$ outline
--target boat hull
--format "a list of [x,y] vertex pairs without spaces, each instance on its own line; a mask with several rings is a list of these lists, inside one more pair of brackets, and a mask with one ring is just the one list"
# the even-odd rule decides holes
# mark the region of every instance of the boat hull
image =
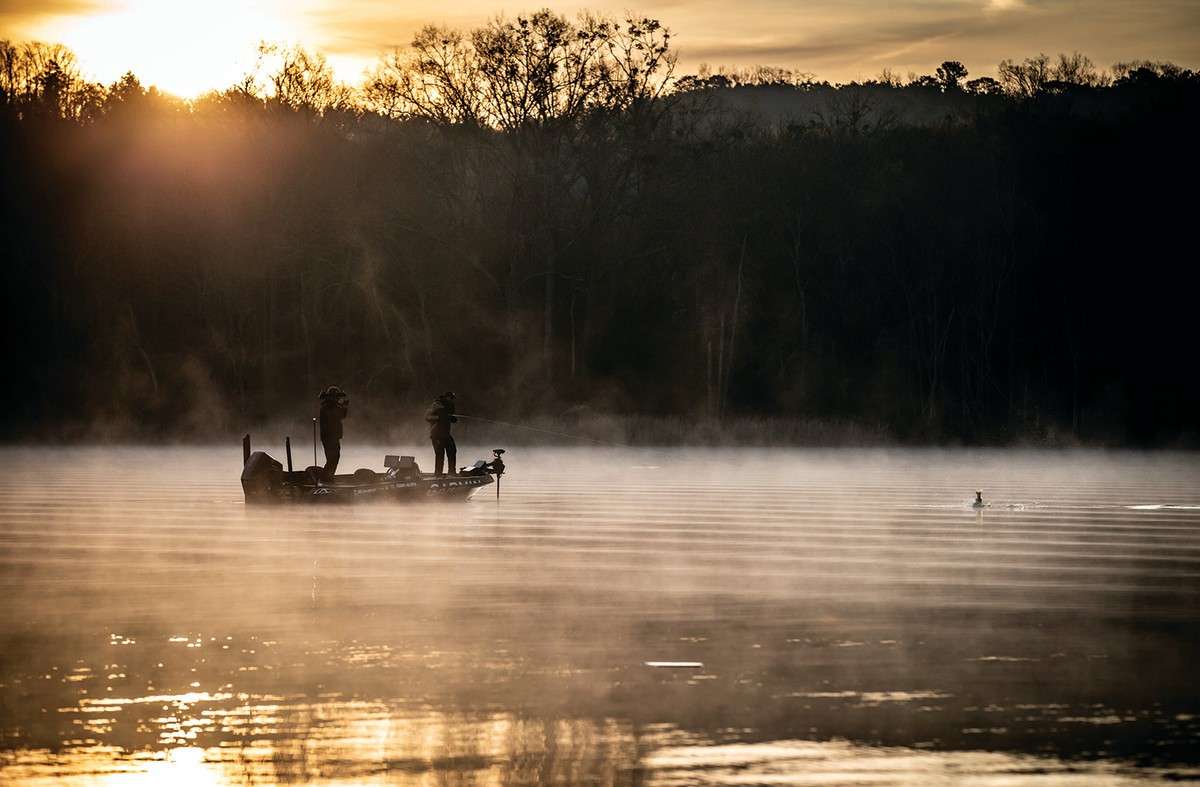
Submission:
[[398,502],[413,502],[431,500],[465,500],[481,488],[495,483],[491,473],[484,469],[475,469],[456,475],[440,476],[433,474],[415,473],[402,476],[365,470],[353,474],[323,478],[319,467],[300,471],[284,471],[281,464],[265,453],[255,451],[245,463],[241,479],[246,503],[276,503],[327,504],[379,501]]

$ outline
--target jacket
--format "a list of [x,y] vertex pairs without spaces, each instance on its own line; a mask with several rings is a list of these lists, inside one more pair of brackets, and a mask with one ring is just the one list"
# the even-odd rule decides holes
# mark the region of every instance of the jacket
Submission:
[[348,413],[348,408],[338,404],[336,400],[328,399],[322,401],[320,409],[320,442],[327,442],[340,441],[343,436],[343,421]]
[[429,437],[443,439],[450,436],[451,424],[458,422],[455,414],[454,401],[440,398],[432,403],[426,413],[425,419],[429,424]]

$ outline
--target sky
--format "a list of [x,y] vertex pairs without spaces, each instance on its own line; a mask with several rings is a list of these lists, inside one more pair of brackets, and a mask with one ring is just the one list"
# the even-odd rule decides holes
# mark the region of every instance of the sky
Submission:
[[253,65],[257,41],[296,43],[324,52],[342,80],[358,84],[364,71],[382,53],[407,44],[415,31],[428,22],[467,29],[501,13],[510,16],[546,6],[571,16],[584,8],[618,16],[628,9],[660,19],[672,30],[680,59],[680,73],[694,73],[701,62],[715,66],[777,66],[810,73],[833,82],[874,77],[885,67],[901,75],[932,72],[942,60],[960,60],[973,75],[993,74],[1000,59],[1080,51],[1101,66],[1134,59],[1169,60],[1188,67],[1200,67],[1200,0],[735,0],[599,0],[578,3],[535,0],[526,5],[507,0],[151,0],[0,0],[0,39],[62,43],[76,51],[85,74],[108,84],[130,69],[147,84],[187,97],[231,85]]

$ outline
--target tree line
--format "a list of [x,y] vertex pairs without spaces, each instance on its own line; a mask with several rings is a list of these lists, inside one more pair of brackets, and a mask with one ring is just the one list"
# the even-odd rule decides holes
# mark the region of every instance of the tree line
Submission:
[[678,76],[671,33],[656,20],[538,12],[462,31],[427,26],[407,48],[386,54],[358,87],[340,83],[320,53],[264,44],[255,67],[237,84],[187,102],[147,87],[131,72],[108,87],[86,81],[69,49],[45,44],[0,44],[0,139],[3,151],[2,226],[7,275],[4,432],[10,439],[52,434],[137,437],[220,433],[307,412],[324,384],[347,387],[366,420],[386,421],[450,387],[496,417],[615,415],[674,416],[717,425],[756,416],[865,425],[903,441],[1003,443],[1026,439],[1124,444],[1192,444],[1196,437],[1190,274],[1200,75],[1168,63],[1138,62],[1101,70],[1080,54],[1001,62],[996,76],[971,79],[961,62],[947,61],[933,73],[834,85],[782,68],[710,69]]

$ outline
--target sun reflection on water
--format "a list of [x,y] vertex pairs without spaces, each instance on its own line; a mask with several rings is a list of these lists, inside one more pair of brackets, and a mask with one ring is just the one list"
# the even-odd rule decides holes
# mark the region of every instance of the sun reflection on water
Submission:
[[61,754],[48,766],[44,752],[13,752],[7,759],[6,774],[23,785],[101,785],[108,787],[167,785],[174,787],[215,787],[238,784],[310,783],[333,784],[440,784],[449,781],[485,785],[520,783],[605,784],[640,782],[658,787],[737,784],[945,786],[968,783],[1046,787],[1150,787],[1200,778],[1200,769],[1132,769],[1115,761],[1069,762],[1046,756],[979,751],[925,751],[917,748],[870,746],[843,741],[784,740],[725,744],[708,741],[666,725],[650,725],[636,733],[620,723],[565,720],[549,723],[500,717],[472,722],[432,715],[400,721],[370,714],[345,720],[308,740],[288,739],[271,746],[262,741],[239,747],[175,747],[156,754],[126,754],[108,747],[77,748]]
[[217,765],[206,762],[206,753],[204,749],[196,747],[182,747],[167,750],[165,760],[161,762],[146,763],[144,772],[137,774],[123,774],[120,780],[108,781],[107,784],[147,785],[151,784],[172,785],[176,787],[217,787],[230,781]]

